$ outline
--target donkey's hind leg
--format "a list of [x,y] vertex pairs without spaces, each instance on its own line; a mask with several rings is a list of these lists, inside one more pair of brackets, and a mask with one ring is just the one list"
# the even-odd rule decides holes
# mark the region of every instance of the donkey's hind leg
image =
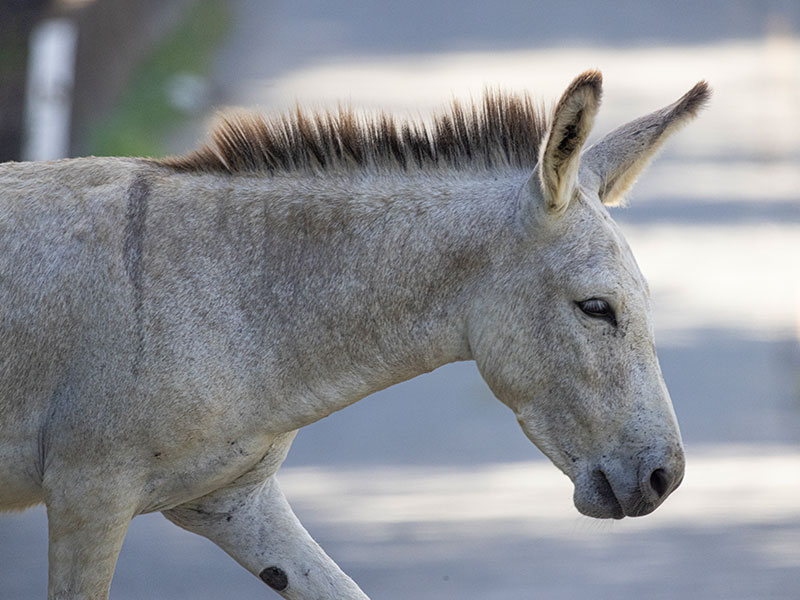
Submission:
[[108,490],[114,486],[89,489],[77,483],[76,488],[81,488],[80,495],[59,490],[48,492],[47,505],[49,540],[49,563],[48,600],[107,600],[114,570],[121,547],[135,509],[131,504],[130,499],[118,494],[109,495]]
[[215,542],[242,565],[287,599],[296,600],[369,600],[358,587],[333,561],[308,534],[292,511],[274,478],[270,477],[266,482],[223,489],[199,499],[163,512],[167,518],[185,529],[204,536]]

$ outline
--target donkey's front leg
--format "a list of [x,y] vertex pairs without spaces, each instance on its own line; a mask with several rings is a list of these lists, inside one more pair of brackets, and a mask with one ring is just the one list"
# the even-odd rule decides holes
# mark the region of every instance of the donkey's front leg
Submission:
[[[131,520],[135,513],[135,507],[129,499],[133,494],[109,494],[107,489],[87,489],[81,494],[74,494],[60,490],[49,492],[47,502],[49,538],[49,560],[48,599],[53,600],[107,600],[118,555]],[[74,481],[80,481],[81,477],[75,476]]]
[[274,478],[270,477],[266,482],[217,490],[207,496],[163,512],[167,518],[183,528],[206,537],[216,543],[252,573],[256,575],[285,598],[293,600],[369,600],[359,588],[333,561],[310,536],[294,514]]

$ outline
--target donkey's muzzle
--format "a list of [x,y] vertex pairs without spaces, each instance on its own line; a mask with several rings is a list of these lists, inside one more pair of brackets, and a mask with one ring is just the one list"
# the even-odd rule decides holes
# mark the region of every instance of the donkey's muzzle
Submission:
[[634,493],[628,501],[626,506],[622,505],[625,516],[642,516],[652,512],[681,484],[683,477],[683,469],[678,473],[673,469],[659,467],[651,471],[646,471],[640,482],[639,497]]
[[651,456],[642,460],[638,465],[626,464],[622,461],[604,461],[575,480],[575,489],[574,500],[576,508],[585,515],[597,518],[616,518],[642,516],[653,512],[682,482],[684,471],[684,459],[682,449],[676,449],[659,457]]

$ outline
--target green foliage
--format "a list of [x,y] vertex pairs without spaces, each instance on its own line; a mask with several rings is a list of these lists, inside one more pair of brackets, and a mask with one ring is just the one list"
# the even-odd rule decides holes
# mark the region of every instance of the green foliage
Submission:
[[133,75],[121,102],[109,117],[97,126],[90,139],[90,153],[96,155],[131,156],[157,156],[163,154],[167,136],[187,119],[187,115],[171,102],[168,94],[169,86],[177,75],[205,76],[209,73],[214,52],[225,38],[231,23],[229,9],[222,0],[199,0],[188,12],[183,20],[153,51]]
[[10,35],[5,35],[3,39],[0,39],[0,81],[6,82],[14,78],[19,78],[24,76],[27,57],[27,47],[25,38],[20,36]]

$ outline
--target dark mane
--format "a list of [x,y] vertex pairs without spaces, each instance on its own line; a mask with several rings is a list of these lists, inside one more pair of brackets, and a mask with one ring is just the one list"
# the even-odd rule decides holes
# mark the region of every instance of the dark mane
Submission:
[[368,115],[341,108],[335,112],[306,112],[299,107],[293,112],[269,118],[250,113],[231,113],[222,115],[220,123],[213,130],[211,142],[186,155],[159,159],[158,163],[180,171],[238,173],[317,172],[366,170],[373,171],[448,169],[475,169],[532,168],[537,161],[540,142],[546,131],[546,120],[542,106],[534,104],[529,95],[518,95],[486,90],[480,102],[461,103],[455,100],[446,111],[434,115],[429,126],[419,120],[401,120],[384,113]]

